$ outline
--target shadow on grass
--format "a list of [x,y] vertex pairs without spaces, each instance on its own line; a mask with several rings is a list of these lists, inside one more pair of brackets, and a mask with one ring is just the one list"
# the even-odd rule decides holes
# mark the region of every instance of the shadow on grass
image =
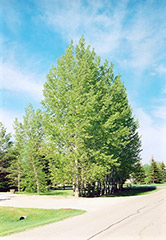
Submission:
[[125,197],[134,196],[143,195],[153,192],[157,190],[157,188],[153,186],[154,187],[137,187],[125,188],[120,192],[119,192],[112,194],[105,195],[102,197]]

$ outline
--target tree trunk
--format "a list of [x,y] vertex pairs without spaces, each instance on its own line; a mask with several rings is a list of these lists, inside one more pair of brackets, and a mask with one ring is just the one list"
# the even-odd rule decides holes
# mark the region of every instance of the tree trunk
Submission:
[[18,192],[20,192],[20,170],[18,173]]
[[75,197],[78,198],[79,196],[79,190],[78,185],[76,185],[75,192]]
[[77,198],[79,197],[79,188],[77,184],[73,184],[73,196]]
[[78,161],[79,160],[75,159],[75,166],[76,170],[75,183],[75,188],[74,195],[75,197],[79,197],[79,174],[78,170],[79,172],[78,167]]
[[92,188],[92,197],[96,196],[95,195],[95,183],[93,183]]
[[35,164],[34,163],[33,158],[31,158],[31,162],[33,170],[35,175],[35,179],[37,190],[37,194],[41,193],[40,192],[39,181],[38,174],[36,170]]
[[20,161],[19,159],[18,166],[18,171],[17,182],[18,192],[20,192],[20,184],[21,176],[21,172]]

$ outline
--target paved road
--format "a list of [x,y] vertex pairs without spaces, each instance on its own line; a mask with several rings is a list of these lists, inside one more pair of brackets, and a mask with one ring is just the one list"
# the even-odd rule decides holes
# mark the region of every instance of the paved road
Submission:
[[11,194],[7,193],[0,192],[0,201],[7,200],[11,198],[13,196]]
[[113,240],[166,240],[166,189],[162,189],[157,192],[148,195],[135,197],[115,198],[105,198],[83,199],[73,199],[75,198],[60,199],[41,196],[26,197],[13,195],[12,200],[0,201],[0,206],[12,206],[29,207],[52,208],[64,208],[69,207],[88,210],[84,215],[78,216],[56,223],[34,229],[22,233],[0,238],[3,240],[58,240]]

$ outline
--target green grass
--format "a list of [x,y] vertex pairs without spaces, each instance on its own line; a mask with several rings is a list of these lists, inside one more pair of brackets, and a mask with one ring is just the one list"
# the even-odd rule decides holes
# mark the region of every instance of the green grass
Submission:
[[166,182],[162,183],[157,183],[143,184],[139,185],[135,184],[132,184],[132,186],[137,186],[140,187],[138,186],[145,187],[150,187],[155,186],[153,187],[162,186],[166,186]]
[[[24,208],[4,207],[0,207],[0,236],[3,236],[15,233],[20,232],[36,227],[55,222],[60,221],[66,218],[72,217],[78,215],[82,214],[86,211],[81,210],[69,209],[60,209],[56,210],[52,209],[36,209]],[[21,216],[26,216],[26,219],[22,220],[19,220]]]
[[125,189],[121,192],[119,192],[112,194],[106,195],[103,197],[123,197],[136,196],[148,194],[159,190],[157,189],[154,187],[155,188],[141,187],[135,187],[133,188],[128,188],[130,189],[124,188]]
[[56,196],[61,196],[66,197],[74,195],[73,194],[73,190],[49,190],[46,192],[44,192],[39,195],[43,195]]
[[[45,192],[41,192],[40,195],[57,196],[60,197],[68,197],[73,195],[73,190],[68,190],[68,189],[66,190],[49,190]],[[37,195],[37,193],[20,192],[16,192],[16,194],[20,194],[33,195]]]

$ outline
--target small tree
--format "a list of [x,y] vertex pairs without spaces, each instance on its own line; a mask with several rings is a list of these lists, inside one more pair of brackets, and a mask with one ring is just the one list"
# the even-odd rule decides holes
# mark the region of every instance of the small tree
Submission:
[[163,161],[160,166],[161,170],[161,177],[163,182],[166,182],[166,166]]
[[13,125],[15,132],[14,136],[15,138],[14,144],[13,147],[13,151],[14,155],[9,168],[10,173],[8,177],[10,180],[12,185],[16,187],[19,193],[21,190],[21,177],[23,169],[22,170],[23,159],[22,155],[24,151],[24,139],[23,124],[17,121],[19,120],[16,118]]
[[161,176],[161,174],[159,166],[156,161],[155,161],[153,157],[152,156],[151,165],[151,182],[154,183],[160,183],[162,179]]
[[141,164],[140,160],[136,163],[133,176],[134,180],[134,182],[140,184],[145,182],[145,171],[142,165]]
[[143,166],[145,173],[145,182],[146,184],[151,183],[151,166],[148,164],[144,164]]
[[40,109],[36,110],[35,112],[31,104],[26,108],[25,113],[23,127],[23,132],[24,144],[22,157],[23,171],[23,178],[21,183],[24,188],[28,191],[35,191],[39,194],[41,190],[45,187],[46,181],[46,176],[44,171],[45,163],[44,159],[41,153],[42,146],[44,137],[44,133],[42,123],[42,114]]

